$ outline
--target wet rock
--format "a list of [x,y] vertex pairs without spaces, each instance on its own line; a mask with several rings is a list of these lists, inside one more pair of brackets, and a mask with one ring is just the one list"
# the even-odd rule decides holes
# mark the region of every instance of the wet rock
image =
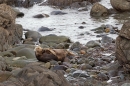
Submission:
[[85,46],[89,48],[100,47],[100,43],[97,41],[92,40],[92,41],[87,42]]
[[29,48],[24,48],[22,49],[18,51],[17,51],[16,55],[17,57],[26,56],[26,58],[30,59],[31,58],[36,58],[34,50]]
[[90,15],[94,17],[107,16],[108,14],[108,9],[102,5],[98,3],[95,3],[92,8],[90,12]]
[[[130,3],[130,2],[126,0],[117,0],[119,1],[115,0],[110,0],[111,4],[113,8],[119,11],[130,11],[130,5],[129,7]],[[122,2],[123,2],[123,3],[122,4]]]
[[106,28],[106,26],[105,25],[101,25],[100,27],[90,30],[95,32],[93,33],[98,33],[99,34],[104,32],[104,28]]
[[65,36],[59,36],[53,35],[49,35],[47,36],[42,36],[39,40],[39,41],[41,44],[44,43],[51,43],[49,42],[54,43],[70,43],[71,42],[69,38]]
[[35,18],[45,18],[50,16],[47,14],[38,14],[32,17]]
[[17,17],[23,17],[24,15],[24,13],[19,11],[18,9],[14,9],[13,7],[13,9],[16,13]]
[[86,27],[83,26],[79,26],[79,29],[84,29]]
[[70,50],[76,51],[80,51],[80,50],[82,46],[83,45],[79,43],[81,42],[76,42],[74,43],[70,46]]
[[103,37],[102,35],[101,44],[111,44],[113,42],[113,38],[109,37],[106,35],[104,35]]
[[86,22],[82,22],[81,24],[86,24]]
[[42,26],[42,27],[39,28],[38,31],[51,31],[53,30],[47,27]]
[[41,36],[42,38],[42,36],[39,32],[35,31],[29,31],[25,33],[25,38],[27,39],[28,38],[32,38],[32,42],[33,41],[37,42],[38,41]]
[[57,44],[54,48],[59,49],[68,49],[70,45],[69,43],[59,43],[61,44]]
[[67,14],[67,13],[60,11],[53,11],[52,10],[51,15],[62,15]]
[[12,47],[14,48],[10,48],[7,52],[11,52],[12,54],[16,55],[16,53],[20,50],[25,48],[29,48],[33,50],[35,49],[33,48],[37,47],[35,45],[25,44],[19,44],[21,45],[16,45]]

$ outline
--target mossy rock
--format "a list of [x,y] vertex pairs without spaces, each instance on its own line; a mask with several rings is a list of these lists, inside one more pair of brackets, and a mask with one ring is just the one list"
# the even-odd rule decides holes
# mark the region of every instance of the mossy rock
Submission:
[[16,53],[16,55],[17,57],[26,56],[26,58],[31,59],[32,58],[36,58],[34,50],[29,48],[24,48],[20,50]]
[[54,43],[58,43],[56,44],[63,43],[71,43],[71,41],[68,37],[64,36],[59,36],[53,35],[50,35],[46,36],[42,36],[39,40],[39,41],[41,44],[46,43],[51,43],[49,42]]

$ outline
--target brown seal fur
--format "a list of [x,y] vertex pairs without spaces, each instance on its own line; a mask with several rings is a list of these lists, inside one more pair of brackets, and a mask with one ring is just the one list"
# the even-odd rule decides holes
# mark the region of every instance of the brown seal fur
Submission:
[[73,55],[71,56],[74,56],[74,54],[70,52],[65,49],[56,49],[44,48],[44,49],[39,46],[38,46],[34,49],[36,57],[39,61],[46,62],[51,61],[49,60],[54,60],[63,62],[65,58],[65,57]]

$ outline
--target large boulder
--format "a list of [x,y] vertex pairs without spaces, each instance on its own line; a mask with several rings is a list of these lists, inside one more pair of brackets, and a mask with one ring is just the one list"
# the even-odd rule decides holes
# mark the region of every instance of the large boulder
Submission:
[[113,8],[119,11],[130,11],[130,1],[128,0],[110,0],[111,4]]
[[0,86],[27,86],[25,85],[32,86],[70,86],[69,82],[64,78],[63,73],[62,71],[58,71],[54,72],[44,67],[43,68],[43,63],[35,62],[36,63],[32,63],[22,69],[16,76],[17,77],[11,78],[7,81],[4,82],[0,84]]
[[15,21],[16,16],[17,18],[17,13],[9,6],[5,4],[0,4],[0,31],[1,29],[0,36],[0,40],[1,38],[0,45],[0,51],[4,51],[8,49],[9,48],[11,48],[9,47],[15,44],[20,43],[21,37],[22,39],[23,30],[22,26],[17,24],[16,26]]
[[125,22],[121,29],[121,30],[118,37],[116,39],[116,52],[115,52],[117,60],[118,60],[120,64],[126,68],[128,70],[130,70],[130,34],[129,36],[130,30],[130,24],[129,26],[130,22],[130,21],[126,22]]
[[100,4],[98,2],[94,4],[90,12],[90,15],[95,17],[106,16],[109,14],[108,11],[108,9],[104,6]]

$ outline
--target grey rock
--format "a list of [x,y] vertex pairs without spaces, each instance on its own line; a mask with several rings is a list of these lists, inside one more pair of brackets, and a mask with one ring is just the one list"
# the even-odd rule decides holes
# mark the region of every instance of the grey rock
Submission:
[[27,39],[28,38],[32,38],[32,42],[33,41],[37,42],[38,41],[41,36],[42,38],[42,36],[39,32],[35,31],[29,31],[25,33],[25,38]]
[[[98,3],[95,3],[92,8],[90,12],[90,15],[94,17],[96,17],[107,16],[108,14],[108,9],[102,5]],[[97,12],[97,10],[98,10],[98,11]]]
[[16,13],[18,18],[19,17],[23,17],[24,15],[24,13],[19,11],[18,9],[13,8],[13,9]]
[[41,44],[46,43],[58,43],[56,44],[63,43],[71,43],[71,41],[68,37],[64,36],[60,36],[52,35],[47,35],[49,36],[44,36],[40,37],[39,41]]
[[34,15],[33,18],[46,18],[50,16],[47,14],[36,14],[38,15]]
[[113,38],[109,37],[106,35],[104,35],[103,37],[102,35],[101,44],[111,44],[113,42]]
[[42,27],[39,28],[38,31],[51,31],[53,30],[47,27],[42,26]]
[[34,50],[30,48],[24,48],[22,49],[18,51],[17,51],[16,55],[17,57],[26,56],[26,58],[30,59],[31,58],[36,58]]
[[60,11],[53,11],[52,10],[51,15],[62,15],[67,14],[67,13]]
[[77,42],[73,43],[70,47],[70,50],[77,51],[79,51],[81,49],[82,45],[82,44],[79,43],[81,42]]
[[[111,4],[113,8],[119,11],[130,11],[130,5],[129,7],[130,3],[128,0],[117,0],[119,1],[115,0],[110,0]],[[123,2],[123,3],[122,4],[122,2]]]
[[87,42],[85,46],[89,48],[100,47],[100,43],[97,41],[92,40],[92,41]]

